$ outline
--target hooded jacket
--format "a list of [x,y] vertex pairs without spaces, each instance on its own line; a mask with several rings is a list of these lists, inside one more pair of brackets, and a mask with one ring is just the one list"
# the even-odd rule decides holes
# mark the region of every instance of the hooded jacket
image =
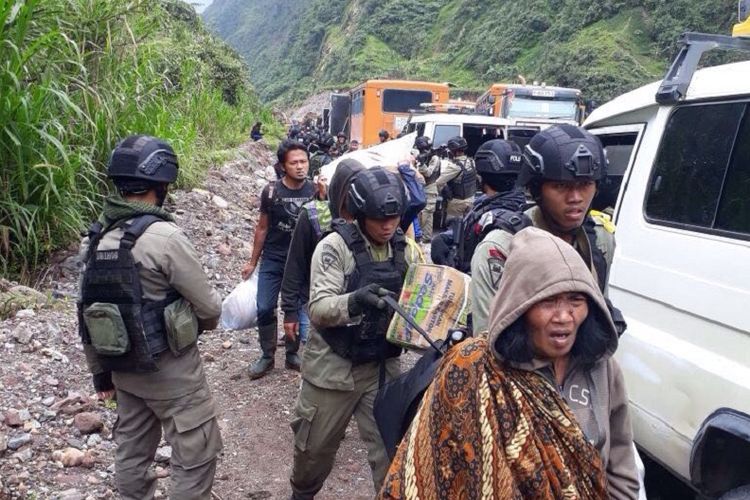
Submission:
[[[293,233],[285,266],[281,289],[281,307],[286,322],[298,322],[298,308],[307,303],[309,298],[309,284],[310,269],[313,253],[322,235],[318,235],[311,219],[311,211],[316,209],[320,212],[326,208],[321,202],[313,200],[302,207]],[[328,202],[327,207],[329,214],[316,213],[317,221],[323,234],[330,229],[330,221],[341,217],[341,210],[345,203],[347,190],[355,175],[365,168],[358,161],[351,159],[345,159],[339,163],[328,187]],[[328,220],[328,227],[322,227],[324,218]]]
[[[618,500],[637,498],[639,486],[635,461],[632,431],[623,376],[618,364],[612,357],[618,345],[618,335],[602,294],[594,277],[576,250],[564,241],[541,229],[530,227],[521,231],[513,238],[500,287],[491,304],[488,325],[490,350],[499,363],[540,374],[552,384],[556,384],[550,361],[535,358],[528,362],[513,362],[505,360],[497,349],[497,343],[500,336],[510,334],[508,328],[523,316],[530,307],[547,298],[566,292],[581,292],[589,297],[589,318],[594,321],[593,327],[604,331],[608,339],[606,351],[593,365],[583,363],[573,353],[562,386],[557,386],[560,394],[570,407],[586,437],[599,451],[607,475],[609,497]],[[579,329],[579,335],[585,333]]]

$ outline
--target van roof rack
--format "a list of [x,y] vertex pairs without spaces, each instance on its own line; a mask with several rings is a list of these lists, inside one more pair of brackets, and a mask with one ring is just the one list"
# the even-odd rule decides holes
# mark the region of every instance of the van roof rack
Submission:
[[686,95],[694,74],[697,69],[702,56],[705,52],[715,49],[750,51],[750,39],[722,35],[687,32],[682,34],[679,43],[681,47],[665,76],[656,94],[656,101],[660,104],[674,104],[684,99]]

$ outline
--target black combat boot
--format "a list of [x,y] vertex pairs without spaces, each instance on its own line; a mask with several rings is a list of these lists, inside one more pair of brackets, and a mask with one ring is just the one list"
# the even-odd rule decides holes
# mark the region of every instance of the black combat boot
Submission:
[[268,325],[263,325],[258,327],[260,344],[262,352],[262,357],[249,366],[248,370],[250,379],[257,379],[262,377],[274,368],[274,360],[277,338],[276,339],[277,326],[276,322]]
[[291,341],[287,338],[285,338],[286,357],[285,362],[285,368],[297,371],[301,371],[301,360],[298,354],[300,343],[300,334],[298,334],[295,340]]

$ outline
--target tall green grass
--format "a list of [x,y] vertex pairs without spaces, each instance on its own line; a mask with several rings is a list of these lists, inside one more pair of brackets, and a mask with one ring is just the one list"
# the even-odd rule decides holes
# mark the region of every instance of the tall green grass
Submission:
[[247,80],[245,66],[233,52],[207,32],[191,6],[176,0],[0,0],[0,272],[27,281],[43,266],[50,252],[75,240],[98,210],[107,191],[104,173],[108,156],[118,139],[133,133],[145,133],[165,138],[176,148],[181,164],[179,183],[187,187],[200,181],[213,152],[245,141],[252,123],[261,119],[272,133],[281,134],[281,128],[259,104]]

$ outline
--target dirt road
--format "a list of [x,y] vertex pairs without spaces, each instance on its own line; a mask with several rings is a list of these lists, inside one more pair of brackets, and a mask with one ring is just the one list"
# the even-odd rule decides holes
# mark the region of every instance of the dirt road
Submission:
[[[93,390],[78,340],[75,317],[75,293],[78,262],[72,250],[61,253],[39,288],[43,295],[34,295],[33,290],[17,289],[31,297],[16,308],[23,308],[0,325],[0,498],[54,498],[68,500],[114,498],[113,442],[110,435],[116,411],[93,399]],[[283,348],[277,351],[277,369],[258,381],[249,381],[244,369],[260,352],[255,331],[229,332],[219,330],[202,335],[200,347],[210,383],[221,412],[219,419],[225,446],[219,462],[214,490],[220,499],[284,499],[291,495],[288,480],[292,462],[292,434],[289,425],[300,380],[298,373],[283,369]],[[241,266],[250,254],[250,243],[258,213],[258,193],[272,173],[264,168],[273,163],[273,154],[260,143],[251,143],[239,149],[236,159],[210,172],[202,189],[174,192],[168,206],[194,243],[215,286],[226,296],[237,283]],[[354,427],[350,427],[339,451],[336,464],[319,499],[371,498],[374,494],[365,450]],[[169,449],[160,449],[156,472],[161,478],[157,497],[168,494]],[[8,300],[15,284],[3,281],[0,286],[0,299]]]

